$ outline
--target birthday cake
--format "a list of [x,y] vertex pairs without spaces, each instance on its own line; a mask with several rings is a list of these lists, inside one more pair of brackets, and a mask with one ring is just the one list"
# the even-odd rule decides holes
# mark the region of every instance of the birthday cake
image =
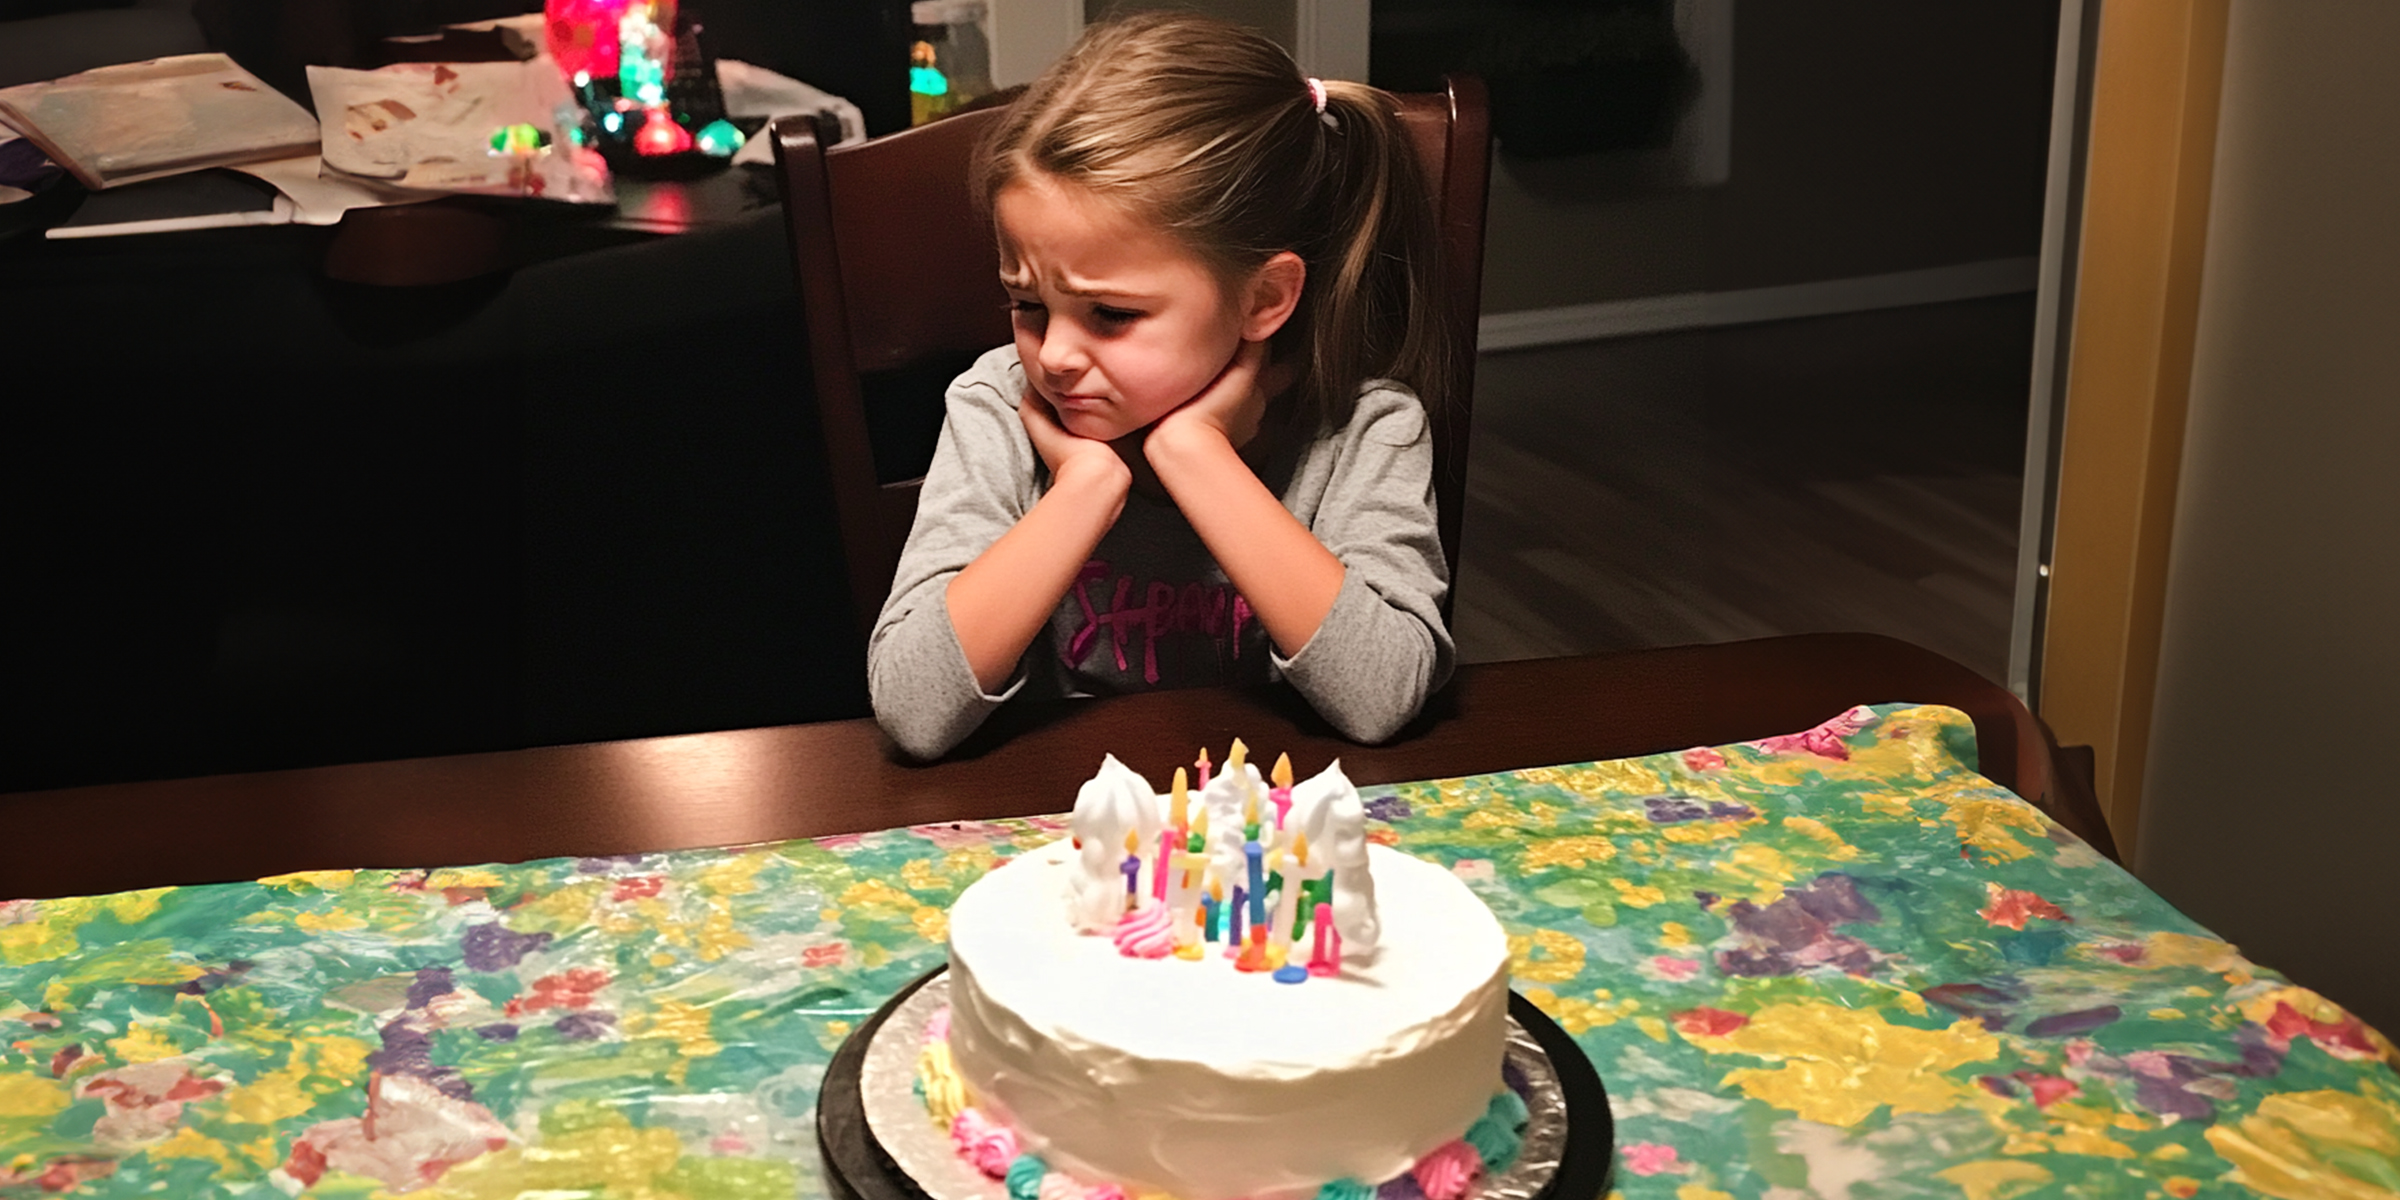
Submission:
[[1069,838],[1021,855],[968,888],[950,912],[950,1007],[930,1031],[919,1069],[931,1117],[948,1126],[961,1154],[1021,1199],[1162,1193],[1184,1200],[1364,1200],[1377,1185],[1404,1180],[1432,1200],[1455,1200],[1513,1155],[1526,1108],[1502,1084],[1507,998],[1507,942],[1493,914],[1448,870],[1367,841],[1362,802],[1337,765],[1295,786],[1283,761],[1269,784],[1235,744],[1225,768],[1189,790],[1182,770],[1166,796],[1111,756],[1078,796]]

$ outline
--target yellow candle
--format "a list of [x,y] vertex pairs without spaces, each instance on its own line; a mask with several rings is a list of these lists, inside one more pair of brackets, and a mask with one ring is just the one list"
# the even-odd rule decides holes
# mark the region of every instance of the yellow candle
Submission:
[[1188,828],[1188,784],[1185,769],[1179,766],[1174,772],[1171,791],[1171,813],[1174,826],[1180,831]]

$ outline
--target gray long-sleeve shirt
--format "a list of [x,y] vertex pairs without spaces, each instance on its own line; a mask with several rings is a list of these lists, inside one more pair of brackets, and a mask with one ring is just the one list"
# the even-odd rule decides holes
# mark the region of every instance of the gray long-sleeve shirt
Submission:
[[1363,385],[1350,421],[1322,437],[1293,436],[1273,414],[1242,455],[1263,482],[1346,568],[1335,604],[1310,641],[1288,660],[1278,653],[1172,499],[1137,488],[1001,692],[982,692],[961,649],[945,603],[948,581],[1029,512],[1050,479],[1016,412],[1026,382],[1013,345],[987,352],[948,389],[946,419],[919,501],[917,516],[869,647],[869,687],[878,721],[906,753],[929,758],[949,750],[1013,695],[1091,695],[1280,678],[1288,680],[1344,735],[1368,743],[1396,734],[1453,670],[1453,645],[1438,610],[1448,582],[1433,510],[1431,439],[1422,405],[1403,385],[1379,380]]

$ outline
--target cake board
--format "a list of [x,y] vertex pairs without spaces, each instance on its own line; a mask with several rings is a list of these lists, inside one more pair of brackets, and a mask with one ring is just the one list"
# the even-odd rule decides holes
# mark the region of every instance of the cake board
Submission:
[[[880,1029],[917,993],[947,970],[946,964],[922,975],[899,991],[846,1039],[830,1062],[817,1101],[817,1127],[828,1192],[838,1200],[930,1200],[929,1195],[876,1137],[867,1115],[867,1099],[861,1086],[864,1064]],[[1540,1047],[1562,1097],[1568,1124],[1555,1169],[1538,1189],[1515,1200],[1591,1200],[1604,1194],[1614,1160],[1613,1119],[1602,1082],[1584,1053],[1560,1027],[1523,996],[1511,991],[1507,1014]],[[1470,1194],[1469,1200],[1481,1200],[1481,1191]]]

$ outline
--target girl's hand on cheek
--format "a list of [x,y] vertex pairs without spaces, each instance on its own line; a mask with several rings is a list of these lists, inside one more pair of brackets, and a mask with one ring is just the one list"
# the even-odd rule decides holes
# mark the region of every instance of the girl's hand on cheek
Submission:
[[1288,368],[1267,365],[1267,342],[1242,342],[1229,366],[1198,395],[1161,418],[1153,432],[1153,441],[1163,436],[1169,445],[1195,432],[1213,432],[1238,451],[1257,435],[1269,400],[1289,384],[1292,372]]
[[1119,477],[1124,484],[1130,485],[1131,473],[1116,449],[1107,443],[1076,435],[1063,427],[1050,404],[1029,386],[1019,401],[1019,415],[1033,445],[1047,467],[1054,481],[1062,479],[1070,472],[1101,472],[1100,478]]

